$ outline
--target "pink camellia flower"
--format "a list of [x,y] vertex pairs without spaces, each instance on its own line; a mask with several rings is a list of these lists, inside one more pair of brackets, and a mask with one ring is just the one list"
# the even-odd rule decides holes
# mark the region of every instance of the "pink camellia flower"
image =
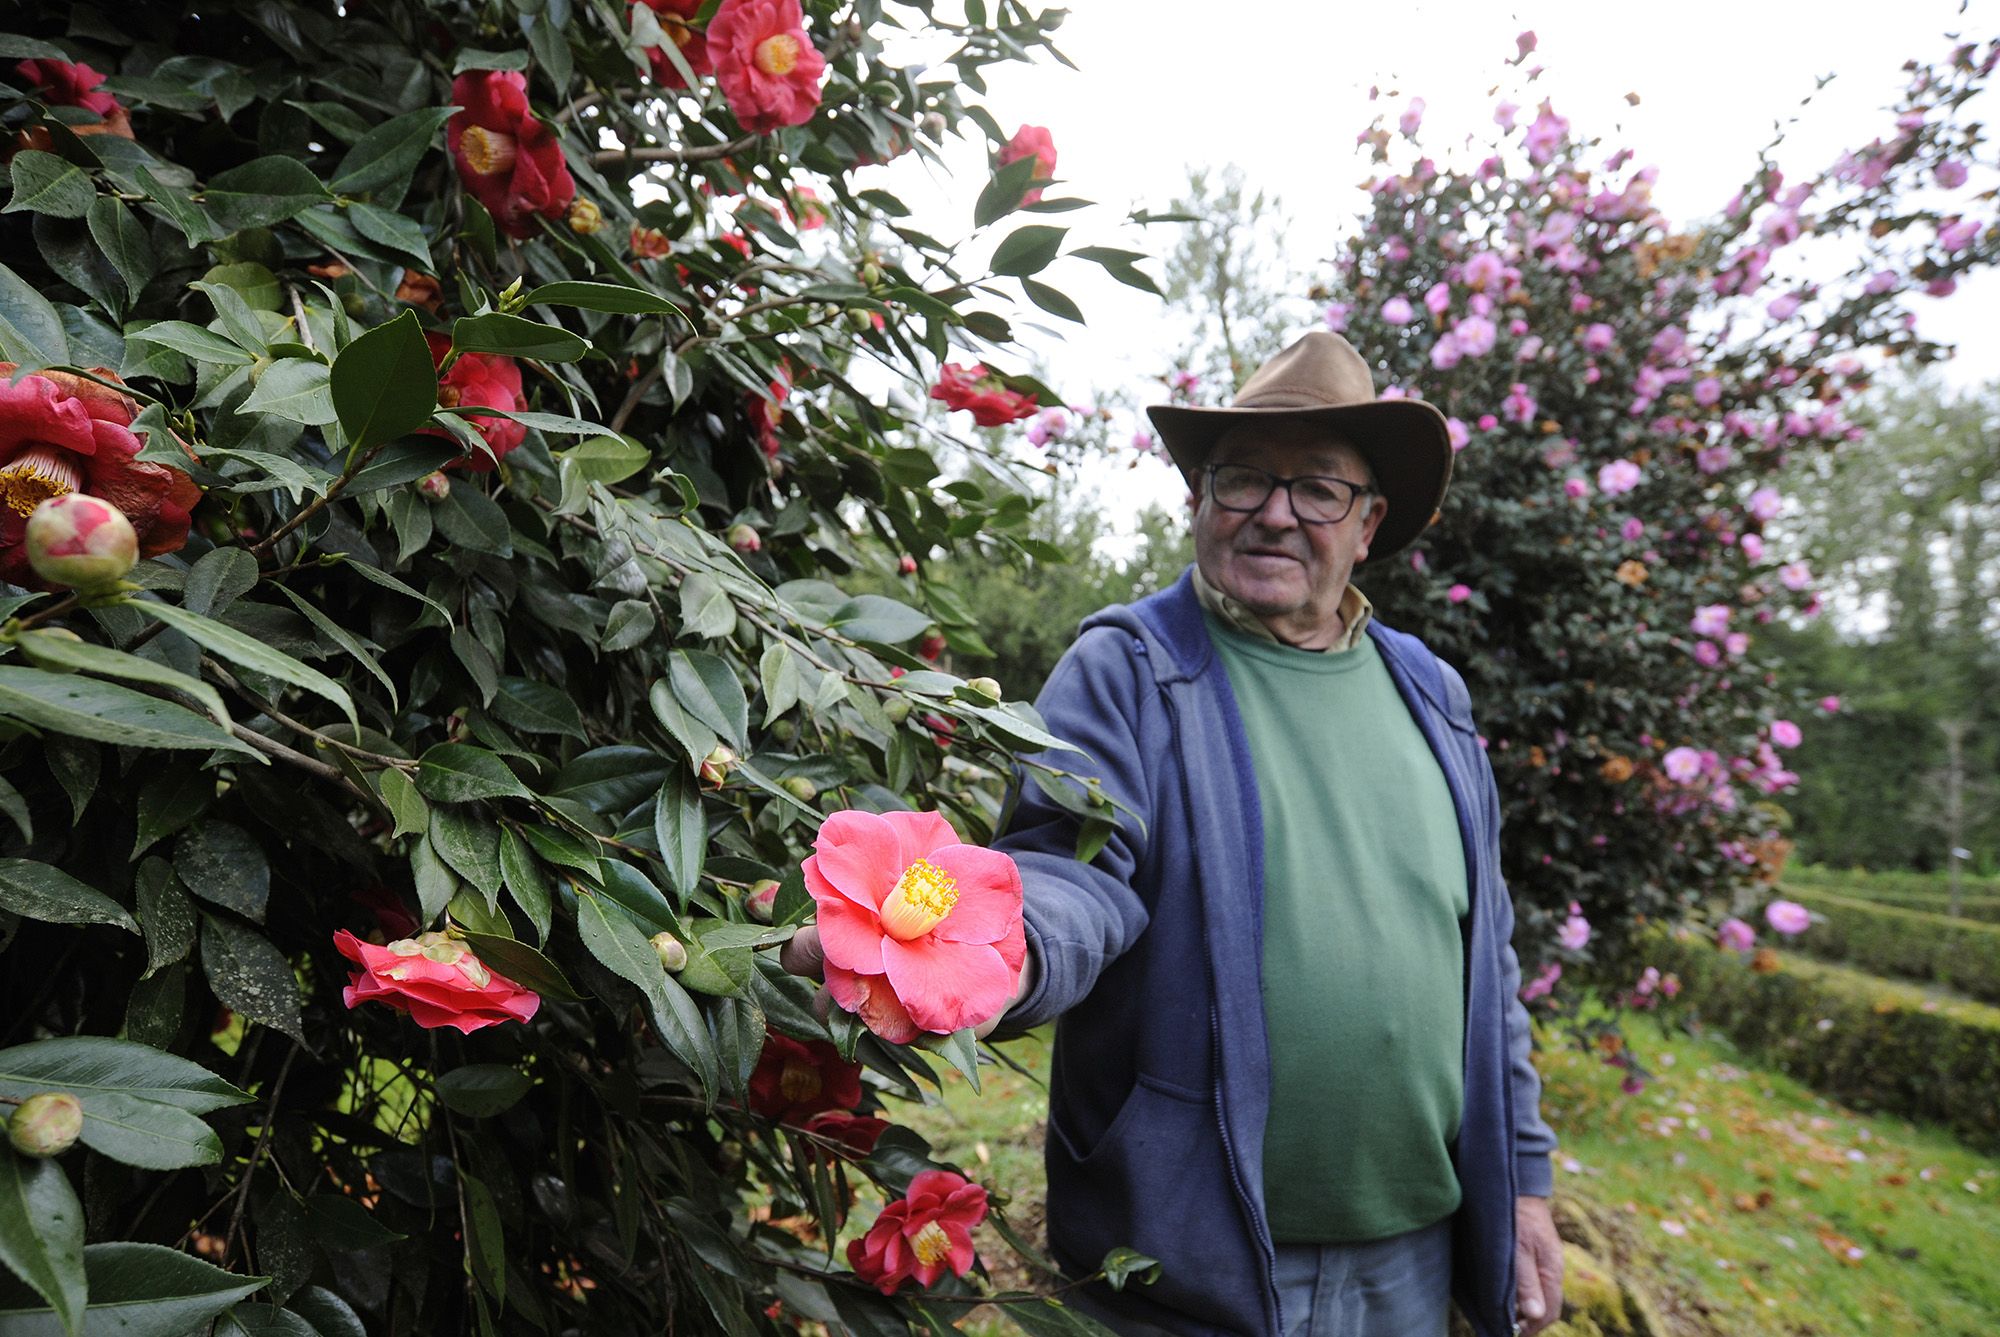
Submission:
[[1410,302],[1403,296],[1398,295],[1386,300],[1381,309],[1382,320],[1393,326],[1403,326],[1409,324],[1414,318],[1414,310]]
[[1504,132],[1511,132],[1515,127],[1519,107],[1511,102],[1503,101],[1495,105],[1494,118],[1495,122]]
[[1470,434],[1465,422],[1454,417],[1446,420],[1448,440],[1454,452],[1463,450],[1470,443]]
[[1977,238],[1982,230],[1982,225],[1975,219],[1956,219],[1938,228],[1938,243],[1943,249],[1954,252],[1965,248]]
[[342,954],[359,967],[343,990],[343,1001],[350,1009],[365,1001],[379,1001],[410,1015],[418,1025],[428,1029],[451,1026],[466,1034],[505,1021],[530,1021],[538,1010],[541,996],[490,970],[462,943],[435,932],[378,946],[363,941],[344,929],[334,933],[334,944]]
[[1748,651],[1750,640],[1748,633],[1738,632],[1731,632],[1724,638],[1724,645],[1729,655],[1733,657],[1739,657]]
[[938,382],[931,387],[930,397],[944,402],[952,409],[970,411],[976,424],[983,427],[997,427],[1030,416],[1037,408],[1036,395],[1009,390],[999,377],[982,364],[948,364],[941,368]]
[[77,135],[110,134],[129,139],[134,137],[127,110],[114,96],[100,89],[106,77],[86,64],[44,58],[20,60],[14,72],[27,90],[48,105],[82,108],[101,118],[97,124],[75,124],[68,127]]
[[1026,434],[1029,443],[1035,446],[1045,448],[1050,444],[1062,440],[1069,430],[1070,422],[1067,411],[1059,407],[1044,410],[1030,426]]
[[[520,368],[515,359],[497,354],[463,352],[439,380],[438,399],[440,407],[453,411],[466,407],[498,409],[516,413],[526,407]],[[526,437],[526,425],[507,418],[467,415],[465,419],[473,425],[490,452],[469,451],[449,465],[474,472],[492,472],[497,461],[519,446]],[[453,343],[448,335],[433,331],[424,334],[435,366],[441,366]],[[443,429],[425,429],[427,434],[447,437]]]
[[1704,640],[1696,643],[1693,649],[1693,656],[1702,667],[1714,667],[1721,661],[1721,652],[1714,642]]
[[1439,282],[1431,286],[1426,292],[1423,299],[1424,306],[1434,316],[1443,314],[1450,306],[1450,291],[1447,283]]
[[1350,303],[1332,302],[1325,307],[1323,315],[1326,326],[1332,332],[1344,332],[1347,328],[1352,308]]
[[1661,973],[1657,967],[1650,966],[1645,967],[1635,986],[1634,992],[1640,997],[1648,997],[1659,989],[1661,982]]
[[1492,351],[1497,339],[1497,330],[1493,322],[1484,316],[1469,315],[1455,322],[1452,335],[1463,354],[1470,357],[1481,357]]
[[[1031,171],[1031,182],[1047,182],[1053,179],[1058,156],[1051,132],[1043,127],[1023,124],[998,154],[997,161],[1001,167],[1031,156],[1037,163]],[[1026,192],[1021,201],[1024,206],[1040,202],[1044,193],[1043,186],[1036,185]]]
[[1523,1003],[1531,1003],[1550,995],[1562,974],[1562,964],[1554,962],[1544,965],[1533,979],[1521,988],[1519,996]]
[[1863,289],[1869,295],[1882,295],[1891,291],[1897,286],[1898,277],[1893,271],[1881,270],[1871,275]]
[[1747,560],[1753,564],[1761,561],[1764,555],[1765,544],[1762,538],[1755,534],[1744,534],[1739,541],[1739,545]]
[[1719,948],[1745,954],[1754,949],[1756,933],[1753,927],[1739,918],[1732,917],[1725,920],[1717,929],[1717,944]]
[[1699,636],[1714,638],[1726,634],[1731,616],[1731,610],[1727,605],[1713,604],[1699,607],[1690,622],[1690,631]]
[[1783,565],[1779,570],[1779,579],[1786,589],[1796,592],[1803,592],[1810,586],[1812,577],[1808,564],[1800,561]]
[[1790,749],[1798,746],[1802,741],[1802,732],[1797,724],[1789,720],[1779,719],[1772,722],[1770,726],[1771,740],[1775,746]]
[[1693,393],[1696,403],[1704,407],[1711,407],[1719,402],[1722,392],[1722,386],[1719,379],[1712,377],[1706,377],[1696,383]]
[[[690,25],[702,8],[702,0],[629,0],[628,12],[641,4],[653,11],[661,29],[677,49],[691,71],[699,77],[713,72],[704,34]],[[662,48],[653,47],[646,50],[654,81],[665,88],[676,89],[686,87],[686,82],[680,71]]]
[[1628,517],[1621,526],[1621,538],[1628,543],[1638,541],[1645,535],[1645,527],[1643,522],[1636,517]]
[[1670,750],[1664,757],[1662,762],[1663,770],[1670,780],[1680,784],[1690,784],[1700,776],[1702,769],[1701,753],[1692,747],[1682,746]]
[[1414,137],[1421,124],[1426,107],[1424,99],[1420,97],[1411,99],[1399,119],[1399,131],[1406,137]]
[[1948,189],[1953,189],[1963,185],[1968,178],[1968,169],[1961,160],[1948,159],[1938,163],[1934,169],[1934,177],[1939,185]]
[[27,558],[37,576],[52,586],[89,588],[119,580],[137,563],[139,548],[136,530],[121,511],[103,499],[79,493],[70,493],[43,500],[28,517],[24,535]]
[[1531,161],[1538,166],[1545,165],[1553,158],[1556,149],[1568,135],[1569,121],[1553,112],[1551,105],[1546,99],[1540,106],[1537,117],[1524,136],[1523,144]]
[[1582,337],[1582,345],[1586,351],[1594,354],[1606,352],[1615,344],[1615,330],[1610,324],[1603,322],[1595,322],[1587,326]]
[[723,0],[706,29],[707,50],[719,83],[738,122],[749,132],[759,134],[809,121],[821,100],[820,81],[826,63],[804,29],[804,18],[798,0]]
[[848,1243],[848,1260],[858,1279],[891,1296],[909,1279],[924,1287],[934,1285],[948,1269],[963,1278],[977,1259],[971,1231],[987,1215],[988,1199],[985,1189],[948,1170],[928,1170],[915,1175],[904,1197],[887,1205],[865,1235]]
[[1589,941],[1592,935],[1592,929],[1588,920],[1583,916],[1578,902],[1572,901],[1569,905],[1567,915],[1557,934],[1558,944],[1567,951],[1580,951]]
[[1773,929],[1787,936],[1796,936],[1810,927],[1811,919],[1810,912],[1796,902],[1781,899],[1771,903],[1765,910],[1766,921]]
[[938,813],[842,811],[828,816],[803,867],[807,888],[816,902],[829,992],[838,1005],[859,1015],[873,1032],[894,1043],[908,1043],[924,1031],[946,1034],[987,1021],[1006,1007],[1018,980],[1025,952],[1020,875],[1011,857],[963,842]]
[[1538,38],[1532,30],[1525,30],[1517,36],[1517,51],[1516,64],[1537,49]]
[[1533,421],[1539,405],[1524,383],[1515,382],[1510,387],[1509,393],[1503,404],[1503,413],[1508,420],[1524,425]]
[[1828,695],[1821,698],[1818,704],[1819,709],[1824,713],[1831,715],[1839,712],[1842,705],[1841,698],[1837,695]]
[[1564,481],[1564,489],[1565,495],[1572,499],[1580,499],[1586,497],[1590,491],[1590,485],[1586,479],[1579,477],[1570,477]]
[[1628,459],[1619,459],[1603,466],[1598,473],[1597,484],[1600,491],[1606,495],[1619,495],[1630,491],[1637,487],[1643,476],[1640,466]]
[[1767,306],[1767,314],[1774,320],[1787,320],[1795,314],[1802,304],[1803,298],[1798,293],[1786,293],[1772,300]]
[[1446,593],[1448,602],[1455,605],[1468,601],[1472,594],[1470,587],[1462,583],[1451,585]]
[[1481,251],[1473,256],[1465,263],[1463,277],[1466,286],[1480,293],[1503,285],[1506,274],[1505,261],[1497,252]]
[[1433,344],[1428,358],[1436,370],[1448,370],[1454,367],[1461,361],[1463,353],[1452,333],[1446,333]]
[[1774,489],[1766,487],[1754,490],[1745,507],[1753,517],[1760,521],[1768,521],[1776,517],[1783,508],[1783,497]]
[[566,218],[577,191],[558,135],[529,109],[525,77],[517,71],[471,70],[453,80],[451,99],[460,108],[447,123],[447,145],[464,185],[492,215],[497,226],[512,237],[525,238],[535,234],[537,217]]

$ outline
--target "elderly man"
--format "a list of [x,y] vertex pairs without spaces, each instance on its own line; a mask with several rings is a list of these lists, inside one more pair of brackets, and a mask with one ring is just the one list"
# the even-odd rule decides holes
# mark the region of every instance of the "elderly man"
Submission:
[[1438,1337],[1453,1293],[1481,1337],[1537,1331],[1560,1315],[1561,1249],[1548,1210],[1554,1137],[1542,1120],[1499,857],[1498,801],[1462,679],[1415,639],[1377,623],[1350,573],[1402,550],[1431,522],[1449,479],[1451,452],[1442,415],[1417,400],[1376,400],[1368,367],[1340,336],[1317,331],[1261,367],[1228,409],[1154,407],[1150,416],[1193,491],[1196,565],[1169,591],[1089,618],[1037,702],[1053,731],[1085,748],[1104,787],[1136,814],[1087,865],[1076,861],[1076,817],[1028,786],[998,843],[1021,864],[1030,964],[1008,1031],[1057,1018],[1047,1149],[1050,1248],[1069,1271],[1088,1275],[1111,1247],[1129,1245],[1165,1264],[1155,1286],[1089,1290],[1083,1305],[1123,1333]]

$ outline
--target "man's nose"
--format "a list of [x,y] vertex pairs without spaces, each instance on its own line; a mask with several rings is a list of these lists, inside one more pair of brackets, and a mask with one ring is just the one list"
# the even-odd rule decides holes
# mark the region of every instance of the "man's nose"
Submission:
[[1299,527],[1299,521],[1291,502],[1289,488],[1286,484],[1280,483],[1273,486],[1270,493],[1254,516],[1256,523],[1265,528],[1285,530]]

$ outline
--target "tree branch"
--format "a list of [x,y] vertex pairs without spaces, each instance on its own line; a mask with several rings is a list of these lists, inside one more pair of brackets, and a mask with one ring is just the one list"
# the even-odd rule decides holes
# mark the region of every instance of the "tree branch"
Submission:
[[678,148],[664,147],[629,147],[598,151],[592,155],[591,162],[594,167],[601,168],[640,163],[690,163],[720,160],[746,150],[758,143],[759,135],[746,135],[735,140],[713,145]]

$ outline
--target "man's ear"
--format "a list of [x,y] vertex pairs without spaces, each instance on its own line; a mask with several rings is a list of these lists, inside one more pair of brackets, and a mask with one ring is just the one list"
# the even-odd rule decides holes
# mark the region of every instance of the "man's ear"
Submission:
[[1386,517],[1389,507],[1388,499],[1378,494],[1371,494],[1363,520],[1363,556],[1365,557],[1367,548],[1371,547],[1381,524]]

